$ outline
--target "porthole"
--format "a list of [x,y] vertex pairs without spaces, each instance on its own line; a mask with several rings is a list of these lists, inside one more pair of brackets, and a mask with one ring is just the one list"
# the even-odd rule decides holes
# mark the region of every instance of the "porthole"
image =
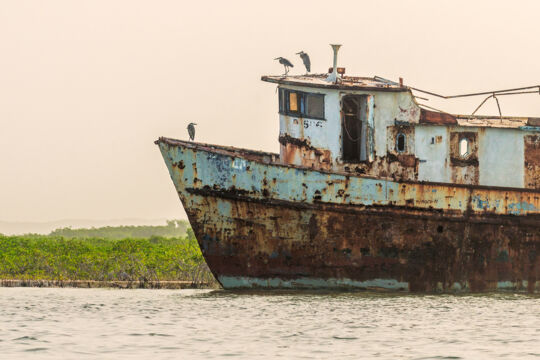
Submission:
[[406,135],[402,133],[399,133],[396,138],[396,150],[399,152],[404,152],[406,149]]
[[468,139],[466,138],[462,138],[459,142],[459,155],[460,157],[465,158],[469,156],[470,152],[470,143]]

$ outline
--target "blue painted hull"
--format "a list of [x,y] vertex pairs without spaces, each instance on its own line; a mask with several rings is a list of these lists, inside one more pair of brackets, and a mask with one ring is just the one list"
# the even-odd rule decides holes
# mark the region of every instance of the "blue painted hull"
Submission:
[[498,289],[535,292],[540,290],[540,196],[539,190],[492,188],[444,184],[406,183],[280,165],[278,155],[161,138],[157,142],[210,269],[224,288],[359,288],[430,292],[437,291],[489,291]]

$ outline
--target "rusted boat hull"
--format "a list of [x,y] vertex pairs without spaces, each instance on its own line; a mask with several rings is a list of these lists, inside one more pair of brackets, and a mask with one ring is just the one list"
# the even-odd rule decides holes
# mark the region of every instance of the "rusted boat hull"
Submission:
[[463,291],[477,292],[499,290],[538,292],[540,287],[540,193],[534,190],[453,186],[445,184],[399,183],[387,180],[348,176],[280,165],[277,155],[185,142],[161,138],[158,143],[172,178],[209,267],[224,288],[345,288],[386,289],[418,292]]

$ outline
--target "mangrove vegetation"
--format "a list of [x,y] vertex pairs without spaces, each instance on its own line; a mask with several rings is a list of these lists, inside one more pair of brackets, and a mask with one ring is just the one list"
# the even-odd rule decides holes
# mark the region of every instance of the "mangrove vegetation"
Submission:
[[129,226],[86,229],[58,229],[47,235],[32,234],[17,236],[8,236],[0,235],[0,279],[47,280],[88,280],[106,282],[123,281],[144,283],[166,281],[186,281],[196,286],[213,286],[217,285],[204,260],[192,230],[182,221],[171,221],[165,226]]

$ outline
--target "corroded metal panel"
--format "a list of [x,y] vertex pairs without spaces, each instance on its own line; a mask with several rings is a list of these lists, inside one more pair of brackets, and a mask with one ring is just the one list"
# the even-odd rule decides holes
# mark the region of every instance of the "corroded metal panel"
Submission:
[[[471,131],[451,131],[449,136],[450,140],[449,144],[450,146],[450,163],[452,174],[451,183],[458,184],[468,184],[475,185],[479,184],[479,171],[478,148],[478,133]],[[460,148],[462,141],[465,141],[467,145],[467,151],[465,154],[461,154],[462,149]]]
[[440,182],[451,183],[451,174],[450,165],[448,159],[448,131],[446,127],[440,126],[417,126],[415,129],[415,153],[418,158],[419,163],[418,176],[417,180],[422,181]]
[[[419,161],[415,154],[415,127],[408,125],[396,125],[387,128],[387,158],[388,168],[387,173],[395,179],[405,180],[409,180],[413,181],[418,179]],[[403,136],[403,149],[398,149],[398,137]]]
[[530,135],[525,137],[524,153],[525,160],[524,165],[525,179],[524,177],[525,187],[535,189],[540,189],[540,135]]
[[226,287],[382,287],[415,291],[461,290],[484,291],[507,287],[540,291],[540,191],[535,190],[402,182],[327,172],[282,165],[275,159],[270,164],[260,155],[168,139],[159,139],[159,146],[208,264],[220,282]]
[[424,109],[421,109],[419,124],[446,125],[457,125],[457,118],[453,115],[441,112],[432,111]]
[[[237,191],[245,192],[251,196],[262,199],[271,198],[287,201],[293,200],[310,203],[321,202],[348,204],[362,206],[374,204],[379,205],[390,205],[394,202],[407,200],[410,196],[420,203],[425,200],[427,205],[421,207],[432,209],[431,199],[435,196],[438,202],[434,207],[450,211],[456,210],[463,211],[472,198],[472,193],[488,191],[501,199],[508,196],[507,206],[517,205],[522,197],[527,198],[534,195],[528,207],[518,214],[540,213],[537,196],[538,191],[525,189],[493,188],[431,183],[403,182],[331,172],[316,171],[306,168],[280,165],[278,160],[269,164],[258,161],[256,155],[248,156],[241,152],[235,153],[223,152],[216,146],[211,147],[177,140],[163,140],[160,145],[167,148],[166,157],[172,171],[180,171],[183,175],[173,178],[177,187],[188,182],[197,188],[207,187],[225,189],[233,187]],[[503,211],[502,214],[516,214],[514,211]],[[459,206],[452,200],[459,200]]]
[[[463,184],[475,184],[487,186],[495,186],[521,188],[535,188],[525,185],[525,172],[528,167],[528,177],[540,176],[538,169],[531,164],[538,164],[539,159],[535,160],[534,147],[524,148],[524,143],[534,135],[520,129],[478,128],[469,127],[420,125],[415,127],[415,155],[419,160],[418,181],[441,182]],[[468,139],[470,146],[469,154],[463,158],[460,154],[459,143],[462,138]],[[525,161],[525,156],[529,157],[529,161]]]

